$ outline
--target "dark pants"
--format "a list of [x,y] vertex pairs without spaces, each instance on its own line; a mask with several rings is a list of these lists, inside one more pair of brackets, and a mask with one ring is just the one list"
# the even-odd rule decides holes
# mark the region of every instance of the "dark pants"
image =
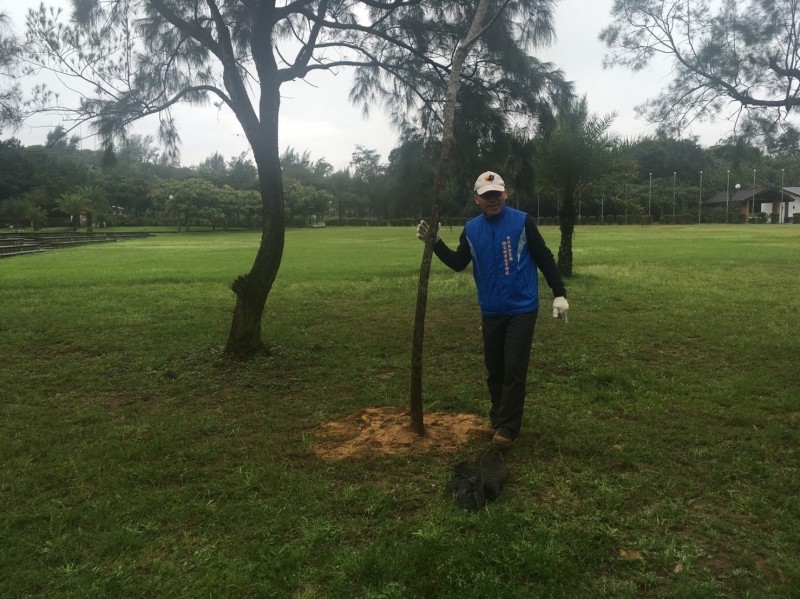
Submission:
[[518,435],[522,424],[527,376],[533,337],[538,311],[506,317],[483,317],[482,322],[482,329],[485,365],[487,370],[487,382],[491,398],[490,420],[493,428],[502,428],[515,439]]

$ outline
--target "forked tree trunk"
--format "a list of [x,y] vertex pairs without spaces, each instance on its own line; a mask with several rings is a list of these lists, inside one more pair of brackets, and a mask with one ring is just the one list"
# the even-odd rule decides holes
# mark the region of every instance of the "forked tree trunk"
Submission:
[[443,129],[442,149],[435,181],[430,226],[424,249],[419,278],[412,345],[410,396],[411,429],[422,437],[425,433],[422,391],[424,331],[429,279],[433,252],[439,220],[440,208],[454,142],[454,120],[462,68],[470,48],[480,38],[490,0],[480,0],[468,34],[459,44],[454,56],[447,88]]

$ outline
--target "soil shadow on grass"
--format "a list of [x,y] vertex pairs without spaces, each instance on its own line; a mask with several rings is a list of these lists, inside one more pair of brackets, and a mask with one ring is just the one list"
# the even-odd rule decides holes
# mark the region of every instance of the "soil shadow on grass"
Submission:
[[424,413],[425,437],[420,437],[410,429],[410,416],[408,408],[388,407],[373,407],[349,416],[341,420],[325,423],[310,431],[318,438],[310,447],[310,451],[320,458],[331,460],[419,454],[434,452],[450,453],[461,448],[472,440],[489,440],[492,432],[485,419],[472,414],[431,412]]

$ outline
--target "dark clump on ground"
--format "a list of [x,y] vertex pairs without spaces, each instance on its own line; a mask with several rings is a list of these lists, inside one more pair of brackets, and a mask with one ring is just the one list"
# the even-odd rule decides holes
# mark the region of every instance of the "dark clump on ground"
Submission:
[[455,466],[453,476],[446,486],[447,490],[453,494],[456,502],[459,506],[471,511],[476,511],[480,509],[489,501],[493,501],[497,499],[508,475],[508,468],[502,455],[495,450],[485,450],[475,462],[463,461]]

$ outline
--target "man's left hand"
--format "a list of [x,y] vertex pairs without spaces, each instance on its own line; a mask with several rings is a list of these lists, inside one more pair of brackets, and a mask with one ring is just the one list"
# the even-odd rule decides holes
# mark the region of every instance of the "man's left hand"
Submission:
[[552,313],[553,318],[559,318],[567,321],[569,308],[569,304],[566,298],[562,296],[554,298],[553,304],[553,308]]

